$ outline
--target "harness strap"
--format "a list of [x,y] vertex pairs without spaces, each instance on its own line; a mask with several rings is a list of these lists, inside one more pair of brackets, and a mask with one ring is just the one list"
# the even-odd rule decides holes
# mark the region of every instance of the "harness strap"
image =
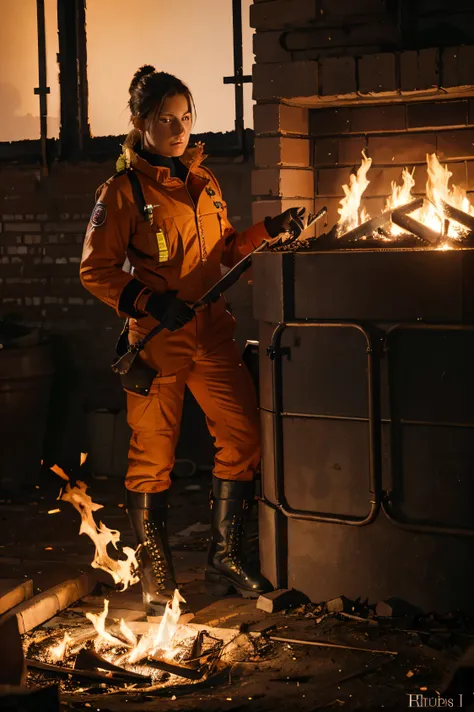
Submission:
[[127,171],[127,176],[130,182],[135,203],[139,212],[141,217],[145,220],[146,212],[146,202],[142,187],[139,179],[135,171],[130,167]]

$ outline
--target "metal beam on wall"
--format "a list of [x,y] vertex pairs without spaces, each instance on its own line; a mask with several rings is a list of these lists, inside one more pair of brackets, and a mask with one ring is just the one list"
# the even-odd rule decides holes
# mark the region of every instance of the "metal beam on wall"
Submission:
[[34,93],[39,95],[40,113],[40,133],[41,153],[42,173],[43,177],[48,175],[47,133],[47,96],[50,92],[50,88],[47,85],[46,45],[45,24],[45,7],[44,0],[37,0],[37,24],[38,46],[38,87],[35,87]]
[[234,84],[235,92],[235,122],[236,144],[234,148],[239,153],[246,154],[244,122],[244,102],[243,83],[252,83],[252,75],[243,75],[243,50],[242,27],[242,0],[232,0],[233,36],[233,49],[234,75],[222,78],[225,84]]
[[60,158],[64,160],[78,160],[83,156],[85,147],[90,135],[88,116],[87,50],[86,45],[85,0],[58,0],[57,6],[59,43],[59,74],[61,101],[60,115],[61,119],[60,132]]

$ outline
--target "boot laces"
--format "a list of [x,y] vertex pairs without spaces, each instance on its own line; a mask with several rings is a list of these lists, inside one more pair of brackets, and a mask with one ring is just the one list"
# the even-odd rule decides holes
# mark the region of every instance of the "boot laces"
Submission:
[[238,573],[242,573],[242,554],[241,556],[242,548],[243,526],[243,515],[233,515],[231,523],[229,538],[229,558],[233,567]]
[[147,521],[144,524],[146,536],[147,538],[145,544],[146,549],[150,556],[153,574],[158,584],[159,588],[164,589],[167,572],[166,560],[157,542],[159,542],[160,532],[157,526],[153,522]]

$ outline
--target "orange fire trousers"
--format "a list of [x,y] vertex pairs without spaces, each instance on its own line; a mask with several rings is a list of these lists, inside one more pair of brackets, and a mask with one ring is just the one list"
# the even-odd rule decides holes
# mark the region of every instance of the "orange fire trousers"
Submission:
[[[197,313],[192,321],[176,332],[161,334],[147,344],[144,355],[145,361],[160,370],[147,397],[127,391],[127,418],[132,431],[129,449],[129,464],[125,483],[128,490],[151,493],[166,490],[170,485],[170,474],[174,466],[175,450],[179,435],[185,386],[189,388],[205,415],[208,428],[215,441],[216,451],[213,474],[217,477],[232,480],[253,480],[260,458],[260,429],[258,408],[254,386],[249,373],[242,361],[233,336],[235,322],[232,316],[218,304]],[[130,334],[134,342],[145,334],[149,327]]]

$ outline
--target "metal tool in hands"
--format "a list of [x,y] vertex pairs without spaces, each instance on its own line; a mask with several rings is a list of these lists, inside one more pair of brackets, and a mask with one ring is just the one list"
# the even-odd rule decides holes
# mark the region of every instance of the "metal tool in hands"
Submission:
[[[283,245],[288,245],[294,243],[304,231],[324,216],[328,209],[324,207],[316,213],[309,213],[306,217],[306,209],[302,208],[297,212],[297,217],[292,220],[292,231],[283,233],[274,238],[265,239],[262,243],[233,267],[190,308],[197,311],[218,300],[224,292],[232,286],[251,265],[253,255],[266,249],[272,250]],[[137,355],[153,337],[166,328],[161,324],[157,324],[147,335],[137,342],[129,346],[127,352],[114,361],[112,365],[112,370],[119,375],[125,375],[130,369]]]

